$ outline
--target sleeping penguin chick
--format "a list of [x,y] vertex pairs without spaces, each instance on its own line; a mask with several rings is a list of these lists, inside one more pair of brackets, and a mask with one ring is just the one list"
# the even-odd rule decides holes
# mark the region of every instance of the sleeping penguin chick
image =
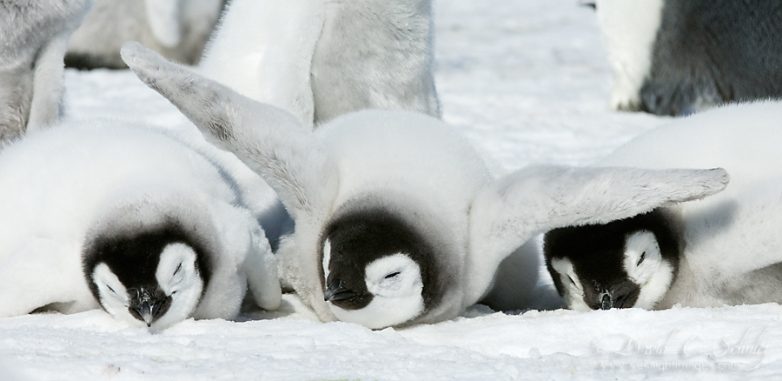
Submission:
[[782,102],[759,102],[749,104],[727,106],[680,120],[643,134],[600,161],[601,165],[621,164],[649,168],[695,167],[717,165],[728,169],[732,183],[725,191],[699,201],[661,204],[655,211],[625,219],[610,219],[597,224],[582,224],[553,230],[545,235],[544,250],[548,269],[558,290],[570,307],[578,310],[589,309],[635,307],[660,310],[676,305],[695,307],[782,302],[782,241],[779,234],[782,221],[782,167],[776,164],[782,162],[782,136],[779,132],[778,120],[782,117]]
[[9,283],[0,289],[0,316],[12,316],[43,310],[71,313],[100,307],[117,319],[156,330],[163,329],[189,317],[198,319],[235,318],[249,289],[256,304],[265,309],[276,309],[281,300],[275,260],[263,231],[252,213],[243,206],[242,190],[217,162],[168,133],[147,128],[92,121],[88,127],[78,123],[59,125],[27,136],[0,153],[0,236],[0,275]]
[[[727,181],[724,170],[648,171],[618,168],[595,168],[587,172],[564,167],[542,166],[523,169],[495,180],[476,150],[444,122],[430,116],[408,112],[372,110],[346,114],[312,131],[286,111],[254,101],[168,61],[134,43],[124,46],[122,56],[139,78],[173,102],[212,142],[232,152],[267,181],[295,221],[295,231],[283,240],[278,251],[284,277],[321,319],[354,322],[372,328],[435,322],[453,318],[487,294],[499,263],[533,236],[553,227],[623,218],[651,210],[650,204],[699,198],[723,190]],[[654,190],[630,202],[613,203],[639,188]]]
[[544,244],[546,265],[557,289],[571,309],[580,310],[640,307],[651,310],[664,297],[676,277],[681,251],[679,236],[671,218],[662,210],[658,209],[648,213],[602,225],[590,225],[555,229],[546,234]]
[[187,232],[179,222],[172,219],[154,228],[121,233],[116,231],[102,232],[87,245],[83,254],[84,271],[90,290],[103,309],[115,317],[132,324],[144,325],[158,329],[166,327],[192,316],[209,283],[213,265],[209,260],[216,255],[197,237],[197,232]]
[[437,296],[444,291],[436,288],[445,282],[439,278],[444,274],[436,271],[434,248],[411,226],[402,219],[381,210],[363,210],[336,219],[326,230],[322,256],[323,276],[325,285],[324,300],[328,302],[330,310],[340,320],[357,322],[370,328],[380,328],[403,323],[423,313],[427,305],[433,305]]

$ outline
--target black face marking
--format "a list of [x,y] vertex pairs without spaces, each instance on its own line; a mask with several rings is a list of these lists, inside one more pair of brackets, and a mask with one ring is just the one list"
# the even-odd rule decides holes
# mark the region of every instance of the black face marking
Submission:
[[[423,285],[423,296],[425,308],[434,305],[442,295],[444,282],[441,275],[436,272],[435,252],[431,245],[409,224],[385,210],[377,209],[369,209],[346,214],[335,220],[328,226],[321,240],[321,251],[326,238],[330,242],[331,250],[328,279],[323,279],[326,300],[341,308],[351,310],[360,309],[368,305],[374,296],[367,290],[365,280],[365,269],[368,264],[382,257],[400,253],[407,255],[420,266]],[[387,274],[387,277],[397,276],[399,272]]]
[[[204,284],[205,291],[211,275],[211,265],[206,254],[205,247],[198,237],[185,231],[175,222],[169,222],[163,226],[141,232],[135,232],[125,234],[98,236],[86,245],[82,257],[84,274],[91,291],[96,300],[100,301],[97,285],[92,281],[92,275],[96,266],[104,262],[123,284],[130,294],[131,290],[146,290],[156,300],[160,300],[159,287],[155,275],[162,251],[166,246],[176,243],[182,243],[191,247],[196,253],[196,269]],[[176,271],[180,270],[179,266]]]
[[777,37],[782,31],[782,14],[777,1],[693,0],[665,0],[661,21],[652,50],[650,71],[640,90],[641,110],[660,115],[686,115],[695,112],[700,104],[712,105],[733,101],[774,98],[782,96],[782,40]]
[[[602,225],[592,225],[560,228],[548,232],[544,238],[544,252],[547,268],[559,293],[564,296],[564,287],[560,276],[552,266],[552,260],[566,258],[573,264],[575,273],[582,283],[585,303],[594,309],[600,309],[607,305],[611,308],[630,307],[635,303],[640,293],[640,287],[629,279],[623,265],[626,238],[632,233],[643,230],[651,231],[657,240],[663,259],[672,265],[675,277],[681,252],[681,246],[678,234],[670,216],[660,209],[648,213]],[[645,258],[645,252],[638,261],[639,266]],[[609,299],[603,299],[607,294]]]

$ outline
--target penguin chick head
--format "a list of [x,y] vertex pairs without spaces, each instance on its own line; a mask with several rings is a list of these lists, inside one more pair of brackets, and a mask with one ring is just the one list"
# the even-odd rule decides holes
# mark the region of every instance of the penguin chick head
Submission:
[[680,243],[671,219],[659,209],[649,213],[600,225],[592,225],[560,228],[548,232],[544,239],[544,251],[547,267],[558,291],[570,309],[588,310],[635,307],[652,310],[664,297],[670,288],[677,273],[680,253]]
[[403,324],[423,314],[432,302],[439,283],[433,273],[433,249],[411,226],[400,219],[381,210],[372,210],[344,215],[330,224],[322,241],[322,259],[324,298],[333,314],[341,321],[357,323],[373,329]]
[[148,327],[153,330],[162,330],[191,316],[199,302],[208,282],[209,276],[204,256],[182,231],[172,226],[158,230],[123,236],[104,236],[93,241],[85,250],[84,261],[84,270],[90,289],[102,308],[114,317],[134,325]]

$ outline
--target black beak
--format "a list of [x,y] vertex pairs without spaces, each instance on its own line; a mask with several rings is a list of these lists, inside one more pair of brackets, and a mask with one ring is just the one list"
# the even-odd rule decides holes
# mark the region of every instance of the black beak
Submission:
[[602,297],[600,307],[601,310],[608,310],[612,308],[613,308],[613,304],[614,304],[610,294],[604,294]]
[[152,293],[144,288],[130,291],[132,297],[128,308],[131,315],[137,319],[144,322],[148,327],[165,313],[170,306],[171,298],[159,291]]
[[328,286],[324,293],[324,301],[329,301],[333,302],[351,299],[359,295],[358,293],[348,288],[344,287],[343,283],[339,281],[331,281]]
[[614,308],[631,308],[635,303],[640,293],[640,288],[635,284],[629,281],[625,281],[614,285],[602,293],[596,307],[602,310],[606,310]]

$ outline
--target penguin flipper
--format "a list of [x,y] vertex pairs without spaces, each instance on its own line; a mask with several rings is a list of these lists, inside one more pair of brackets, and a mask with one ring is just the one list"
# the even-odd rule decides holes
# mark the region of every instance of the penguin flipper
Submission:
[[[720,192],[727,186],[729,179],[727,172],[722,168],[700,170],[692,169],[655,170],[614,167],[599,168],[595,167],[533,166],[513,173],[495,182],[480,192],[473,203],[471,218],[470,271],[477,277],[491,280],[497,267],[502,260],[535,235],[558,227],[605,223],[648,212],[656,208],[701,198]],[[484,291],[476,289],[478,295]]]
[[180,65],[172,63],[137,43],[126,43],[121,52],[123,60],[142,81],[168,99],[199,128],[206,138],[219,147],[229,150],[264,179],[275,191],[286,208],[295,218],[303,214],[312,215],[327,208],[320,207],[331,199],[336,192],[337,178],[335,169],[314,137],[311,130],[305,127],[289,113],[281,109],[254,101],[214,81],[208,79]]
[[248,287],[256,304],[265,310],[276,310],[281,305],[281,286],[277,271],[278,267],[276,259],[262,228],[253,220],[253,225],[251,233],[251,246],[244,262],[244,269],[247,277]]

